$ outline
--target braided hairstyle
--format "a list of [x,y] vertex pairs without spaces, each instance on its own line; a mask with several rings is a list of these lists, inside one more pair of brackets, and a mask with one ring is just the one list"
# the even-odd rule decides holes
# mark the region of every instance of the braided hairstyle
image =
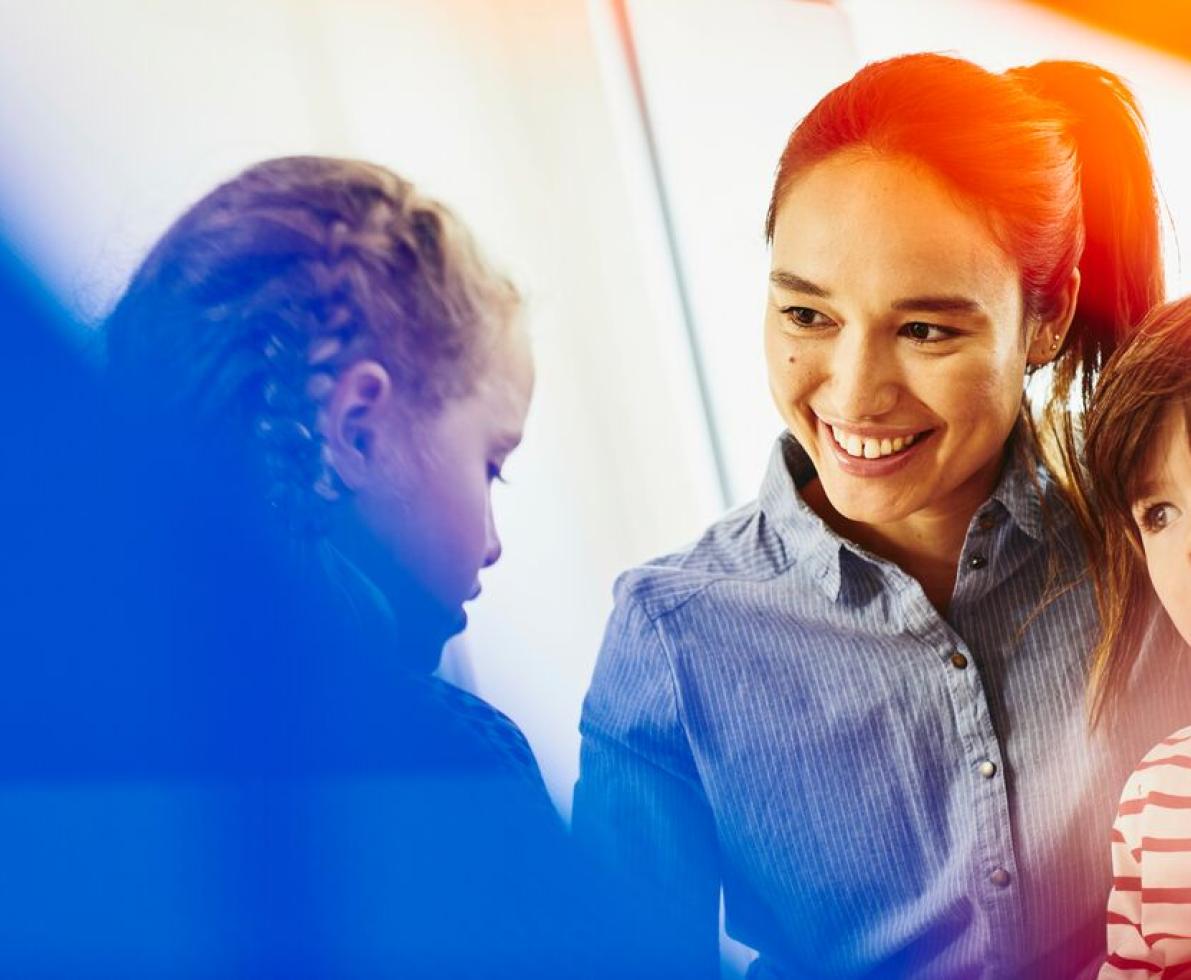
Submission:
[[493,343],[519,301],[513,286],[486,267],[466,230],[443,205],[420,195],[409,182],[382,167],[358,161],[313,157],[289,157],[258,163],[208,194],[173,224],[136,271],[105,325],[111,375],[154,407],[170,409],[210,446],[235,447],[260,483],[264,499],[293,529],[316,533],[325,529],[329,506],[345,493],[319,434],[319,414],[343,369],[363,359],[374,359],[387,370],[411,425],[439,411],[446,400],[470,394]]

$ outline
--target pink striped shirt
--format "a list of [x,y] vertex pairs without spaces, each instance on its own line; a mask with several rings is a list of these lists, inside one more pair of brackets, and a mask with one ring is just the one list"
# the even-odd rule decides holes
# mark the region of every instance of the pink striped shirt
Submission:
[[1108,959],[1100,974],[1100,980],[1125,980],[1191,978],[1191,727],[1186,727],[1159,743],[1147,754],[1125,785],[1112,834],[1113,887],[1107,908],[1107,937]]

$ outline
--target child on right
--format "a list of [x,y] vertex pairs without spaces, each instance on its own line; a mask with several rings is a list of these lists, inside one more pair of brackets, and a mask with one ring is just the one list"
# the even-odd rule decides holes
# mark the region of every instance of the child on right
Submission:
[[[1101,552],[1095,565],[1103,631],[1091,665],[1091,705],[1094,719],[1104,725],[1128,683],[1131,669],[1143,645],[1166,644],[1180,656],[1191,656],[1191,433],[1191,296],[1155,309],[1105,367],[1087,421],[1085,450],[1093,512],[1099,514]],[[1191,704],[1187,707],[1187,726],[1158,743],[1143,759],[1125,785],[1112,834],[1113,887],[1107,909],[1107,958],[1100,979],[1191,977]]]

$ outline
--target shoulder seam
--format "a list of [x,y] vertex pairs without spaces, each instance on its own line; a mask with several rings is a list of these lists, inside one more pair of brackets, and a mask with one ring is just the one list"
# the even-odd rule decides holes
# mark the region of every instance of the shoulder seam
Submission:
[[[653,639],[665,664],[669,699],[675,721],[680,729],[692,767],[697,768],[694,750],[689,736],[681,699],[675,659],[659,628],[657,620],[635,596],[629,596],[627,601],[637,606],[653,634]],[[702,591],[701,587],[683,601],[677,608],[694,595]]]

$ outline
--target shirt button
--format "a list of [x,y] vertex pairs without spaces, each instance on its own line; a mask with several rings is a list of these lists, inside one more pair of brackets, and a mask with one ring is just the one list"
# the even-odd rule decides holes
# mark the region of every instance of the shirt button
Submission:
[[981,555],[974,555],[968,560],[968,567],[974,570],[979,570],[983,568],[987,565],[987,559]]
[[996,526],[997,522],[996,518],[991,514],[984,514],[978,520],[978,529],[983,532],[987,532],[992,530]]
[[1011,881],[1010,875],[1004,868],[996,868],[991,873],[989,877],[990,882],[995,886],[999,888],[1005,888]]
[[981,762],[978,768],[979,773],[986,778],[991,778],[997,773],[997,767],[995,763],[990,760],[986,760]]
[[968,665],[968,660],[966,656],[960,652],[956,651],[951,655],[950,660],[953,667],[960,670],[965,669]]

